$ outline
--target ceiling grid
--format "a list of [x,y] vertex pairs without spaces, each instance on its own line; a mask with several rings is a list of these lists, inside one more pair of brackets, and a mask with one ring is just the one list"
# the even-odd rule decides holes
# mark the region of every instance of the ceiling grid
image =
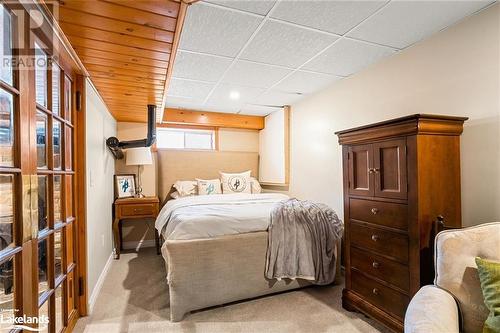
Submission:
[[436,1],[430,2],[393,0],[389,1],[266,1],[208,0],[195,3],[189,7],[178,51],[166,104],[167,107],[259,115],[267,115],[283,105],[290,104],[334,82],[349,76],[384,58],[390,56],[488,6],[494,1]]

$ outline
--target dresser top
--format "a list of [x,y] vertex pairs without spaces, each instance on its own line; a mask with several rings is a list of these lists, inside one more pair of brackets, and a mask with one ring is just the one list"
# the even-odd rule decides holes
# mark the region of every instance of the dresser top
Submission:
[[460,135],[463,130],[463,123],[469,118],[442,115],[420,114],[415,114],[379,122],[335,132],[338,135],[340,144],[349,143],[357,143],[369,140],[417,134],[440,135]]

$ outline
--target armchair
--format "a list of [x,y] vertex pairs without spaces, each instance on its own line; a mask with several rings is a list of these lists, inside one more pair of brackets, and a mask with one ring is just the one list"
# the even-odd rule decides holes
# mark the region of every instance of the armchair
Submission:
[[470,333],[481,332],[489,312],[484,303],[475,258],[479,257],[492,260],[500,260],[500,222],[494,222],[467,228],[440,232],[435,238],[435,256],[434,260],[436,272],[434,284],[422,287],[412,299],[406,311],[404,326],[406,333],[424,333],[459,332]]

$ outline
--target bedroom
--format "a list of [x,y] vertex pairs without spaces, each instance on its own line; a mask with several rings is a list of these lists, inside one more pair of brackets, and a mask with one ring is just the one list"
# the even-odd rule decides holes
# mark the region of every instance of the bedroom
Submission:
[[287,1],[235,1],[113,0],[19,1],[2,1],[1,129],[0,136],[1,221],[0,278],[2,331],[35,329],[48,332],[162,332],[166,331],[235,332],[459,332],[500,331],[498,285],[500,250],[500,7],[497,1]]

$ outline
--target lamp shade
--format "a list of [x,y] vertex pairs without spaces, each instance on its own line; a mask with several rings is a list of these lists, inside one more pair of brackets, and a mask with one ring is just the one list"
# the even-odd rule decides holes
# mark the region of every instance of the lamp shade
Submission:
[[152,164],[152,156],[151,152],[150,147],[141,147],[139,148],[131,148],[126,150],[126,165],[147,165]]

